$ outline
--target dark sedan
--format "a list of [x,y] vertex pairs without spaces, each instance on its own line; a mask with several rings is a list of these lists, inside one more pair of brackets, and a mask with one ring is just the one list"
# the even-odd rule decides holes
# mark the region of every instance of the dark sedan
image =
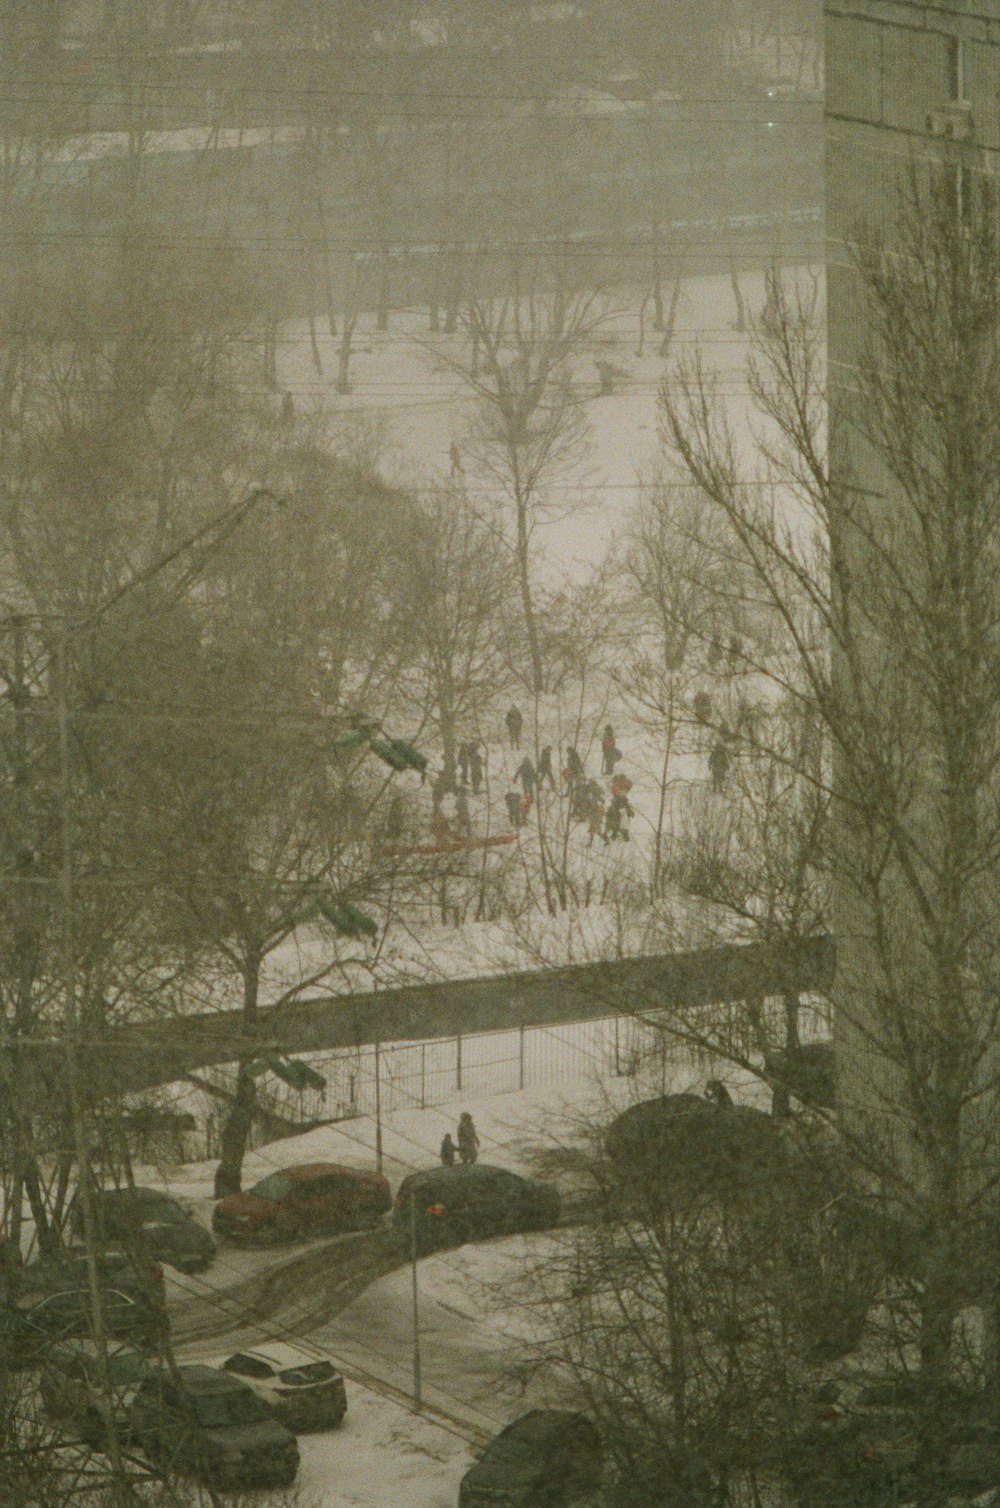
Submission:
[[437,1168],[409,1175],[401,1183],[394,1204],[393,1222],[403,1241],[411,1240],[411,1202],[418,1249],[423,1251],[481,1238],[549,1228],[559,1220],[561,1202],[558,1190],[550,1184],[525,1178],[511,1171],[485,1163]]
[[[172,1197],[155,1188],[138,1187],[98,1190],[94,1194],[95,1215],[99,1231],[106,1242],[136,1249],[141,1243],[150,1256],[185,1273],[199,1273],[208,1266],[216,1254],[216,1245],[209,1231],[192,1218]],[[70,1208],[70,1227],[79,1239],[84,1232],[80,1199],[76,1195]]]
[[535,1409],[523,1415],[501,1432],[488,1446],[479,1461],[465,1474],[460,1487],[459,1508],[567,1508],[599,1487],[603,1448],[596,1427],[586,1416],[573,1411],[554,1409]]
[[178,1367],[176,1376],[159,1373],[138,1384],[129,1412],[130,1433],[152,1460],[164,1469],[188,1475],[219,1488],[247,1486],[288,1486],[294,1480],[300,1460],[295,1436],[275,1419],[265,1403],[240,1379],[202,1364]]

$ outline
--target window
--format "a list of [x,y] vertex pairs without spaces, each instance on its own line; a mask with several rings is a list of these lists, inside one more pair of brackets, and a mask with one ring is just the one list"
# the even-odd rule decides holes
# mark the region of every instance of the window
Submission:
[[267,1380],[273,1376],[272,1368],[266,1363],[259,1359],[239,1353],[228,1359],[223,1365],[224,1370],[238,1375],[252,1378],[258,1380]]
[[326,1175],[308,1181],[300,1185],[295,1192],[295,1197],[304,1200],[310,1199],[326,1198],[338,1195],[345,1191],[345,1180],[338,1175]]
[[282,1382],[293,1386],[313,1384],[329,1380],[336,1375],[331,1363],[322,1361],[307,1364],[283,1371],[279,1375]]
[[278,1202],[288,1197],[293,1187],[291,1180],[285,1174],[272,1174],[262,1180],[251,1188],[250,1193],[257,1198]]
[[207,1429],[236,1427],[270,1420],[272,1416],[266,1405],[252,1393],[241,1388],[239,1392],[213,1393],[193,1397],[191,1401],[192,1411],[198,1424]]

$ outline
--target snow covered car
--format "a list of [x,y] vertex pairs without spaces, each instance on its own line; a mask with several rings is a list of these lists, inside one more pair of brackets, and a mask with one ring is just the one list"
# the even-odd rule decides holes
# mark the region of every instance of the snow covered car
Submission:
[[[39,1379],[39,1391],[42,1404],[49,1415],[76,1430],[88,1444],[100,1446],[106,1433],[102,1404],[99,1352],[95,1340],[88,1338],[61,1341],[47,1349]],[[111,1385],[111,1412],[120,1437],[127,1440],[130,1433],[130,1409],[138,1385],[158,1368],[159,1362],[126,1345],[108,1347],[108,1369]]]
[[240,1486],[289,1486],[298,1472],[299,1453],[294,1434],[275,1419],[266,1405],[240,1378],[204,1365],[180,1366],[177,1378],[163,1371],[140,1382],[129,1409],[130,1435],[160,1468],[190,1476],[221,1489]]
[[[149,1255],[185,1273],[202,1272],[216,1255],[216,1246],[209,1232],[188,1214],[175,1199],[159,1190],[148,1187],[98,1189],[93,1196],[96,1222],[104,1240],[134,1249],[140,1236]],[[83,1234],[83,1218],[80,1198],[77,1194],[70,1205],[70,1228],[79,1240]]]
[[401,1182],[394,1204],[393,1223],[402,1242],[411,1241],[411,1201],[415,1220],[418,1249],[424,1251],[485,1237],[546,1229],[558,1222],[561,1206],[559,1191],[551,1184],[526,1178],[509,1170],[483,1163],[443,1167],[409,1175]]
[[213,1364],[244,1381],[268,1407],[280,1422],[297,1434],[337,1427],[346,1413],[346,1397],[343,1379],[330,1361],[290,1344],[270,1341],[250,1349],[242,1350]]
[[688,1093],[668,1094],[630,1106],[612,1121],[604,1137],[608,1157],[618,1167],[622,1197],[628,1200],[727,1192],[774,1183],[789,1174],[789,1153],[781,1133],[781,1122],[756,1108],[732,1103],[725,1091],[713,1100]]
[[213,1229],[221,1236],[237,1244],[273,1244],[311,1236],[367,1228],[378,1223],[380,1216],[392,1207],[390,1185],[380,1174],[356,1171],[336,1164],[317,1163],[293,1166],[268,1175],[249,1190],[222,1198],[213,1213]]
[[538,1408],[523,1415],[504,1429],[487,1447],[480,1459],[463,1477],[459,1495],[459,1508],[571,1508],[598,1490],[602,1460],[601,1440],[594,1424],[586,1416],[574,1411]]

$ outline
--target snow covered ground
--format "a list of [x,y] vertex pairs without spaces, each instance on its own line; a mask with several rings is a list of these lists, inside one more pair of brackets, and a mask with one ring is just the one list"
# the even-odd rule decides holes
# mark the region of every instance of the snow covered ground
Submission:
[[[412,1391],[412,1272],[406,1264],[376,1281],[328,1323],[315,1327],[295,1316],[308,1310],[308,1293],[290,1293],[277,1315],[255,1328],[251,1317],[234,1313],[234,1330],[227,1337],[180,1347],[179,1360],[209,1359],[258,1338],[293,1338],[316,1353],[334,1357],[348,1381],[348,1415],[340,1430],[303,1438],[300,1483],[303,1508],[335,1503],[361,1508],[449,1508],[457,1501],[458,1482],[473,1458],[472,1441],[495,1432],[527,1408],[560,1399],[536,1389],[518,1399],[505,1386],[507,1370],[531,1331],[530,1317],[504,1305],[502,1282],[522,1271],[525,1259],[559,1238],[558,1234],[492,1240],[423,1258],[418,1265],[423,1397],[429,1413],[419,1416],[404,1402]],[[539,1154],[573,1145],[588,1122],[600,1123],[654,1086],[625,1077],[603,1080],[591,1075],[571,1085],[477,1100],[473,1106],[483,1161],[537,1174]],[[369,1117],[345,1125],[326,1127],[253,1153],[247,1159],[245,1183],[295,1162],[329,1159],[357,1167],[374,1166],[375,1126]],[[383,1128],[386,1173],[394,1187],[407,1172],[435,1164],[441,1135],[454,1127],[468,1101],[457,1098],[447,1105],[392,1114]],[[170,1308],[179,1315],[190,1297],[202,1298],[209,1285],[222,1305],[226,1291],[305,1247],[263,1252],[239,1251],[224,1246],[210,1270],[196,1279],[168,1273]],[[212,1165],[179,1167],[165,1185],[206,1220],[210,1219]],[[669,1089],[698,1088],[705,1071],[691,1062],[677,1065],[666,1082]],[[156,1170],[136,1170],[140,1181],[160,1181]],[[562,1177],[563,1196],[573,1197],[572,1182]],[[752,1092],[734,1079],[735,1091]]]
[[[411,1274],[406,1266],[384,1274],[323,1325],[309,1320],[315,1293],[289,1292],[260,1332],[296,1338],[339,1361],[349,1382],[349,1411],[342,1429],[302,1440],[302,1508],[443,1508],[456,1502],[460,1477],[472,1459],[469,1441],[496,1430],[537,1398],[518,1402],[502,1393],[499,1380],[524,1333],[524,1315],[504,1309],[495,1284],[549,1237],[518,1238],[475,1245],[423,1259],[418,1268],[426,1417],[406,1408],[412,1365]],[[442,371],[424,332],[425,316],[395,313],[389,334],[359,330],[349,399],[333,396],[334,342],[320,334],[325,376],[315,374],[303,328],[287,328],[281,354],[283,379],[301,413],[322,409],[332,427],[377,425],[390,464],[406,482],[431,483],[445,476],[452,441],[461,447],[471,412],[453,377]],[[627,373],[612,397],[598,397],[595,373],[582,364],[578,380],[593,389],[585,404],[590,438],[588,461],[579,475],[561,480],[563,516],[545,529],[545,568],[550,582],[577,581],[606,552],[657,455],[657,388],[673,368],[655,354],[655,335],[639,358],[636,307],[607,324],[599,349]],[[602,1078],[595,1063],[575,1081],[490,1096],[483,1085],[434,1107],[393,1110],[382,1118],[384,1169],[394,1187],[407,1172],[436,1163],[441,1138],[467,1107],[474,1111],[483,1160],[526,1172],[537,1171],[539,1154],[572,1139],[588,1118],[604,1119],[643,1093],[703,1086],[704,1064],[665,1061],[649,1066],[652,1079]],[[726,931],[724,919],[677,901],[677,914],[655,918],[599,903],[553,918],[539,916],[516,928],[492,922],[407,927],[386,948],[388,979],[462,977],[671,946],[670,930],[690,947]],[[571,832],[573,864],[596,894],[648,877],[650,836],[656,817],[657,741],[624,725],[615,708],[591,708],[569,735],[556,704],[542,709],[546,735],[558,749],[573,741],[596,775],[600,726],[609,715],[615,723],[636,810],[631,842],[588,848],[582,824]],[[728,278],[703,278],[683,285],[673,357],[700,346],[720,385],[735,424],[747,437],[747,396],[743,373],[749,338],[733,330],[734,306]],[[179,1318],[208,1302],[233,1316],[224,1344],[248,1341],[257,1322],[226,1295],[276,1268],[287,1254],[223,1249],[208,1272],[196,1279],[169,1275],[170,1307]],[[292,1163],[327,1159],[355,1167],[374,1166],[376,1132],[372,1117],[361,1116],[259,1149],[246,1157],[244,1185]],[[329,934],[303,927],[270,963],[263,998],[312,968],[332,946]],[[137,1182],[163,1183],[210,1223],[212,1163],[136,1171]],[[522,754],[506,748],[499,727],[488,741],[493,800],[509,787]],[[706,781],[705,752],[692,731],[681,744],[673,774],[683,786]],[[763,278],[747,273],[742,287],[751,311],[763,303]],[[219,1354],[220,1338],[181,1347],[181,1360]],[[495,813],[480,802],[472,821],[496,829]],[[358,971],[352,987],[373,987],[387,978]],[[526,828],[519,857],[529,861],[536,838]]]

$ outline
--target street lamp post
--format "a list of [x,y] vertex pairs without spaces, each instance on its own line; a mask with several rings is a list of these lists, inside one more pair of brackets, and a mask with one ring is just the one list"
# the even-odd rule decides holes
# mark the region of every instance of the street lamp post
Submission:
[[413,1391],[415,1412],[419,1412],[422,1406],[421,1381],[421,1364],[419,1330],[419,1303],[418,1294],[416,1200],[411,1193],[410,1204],[410,1219],[412,1290],[413,1358]]

